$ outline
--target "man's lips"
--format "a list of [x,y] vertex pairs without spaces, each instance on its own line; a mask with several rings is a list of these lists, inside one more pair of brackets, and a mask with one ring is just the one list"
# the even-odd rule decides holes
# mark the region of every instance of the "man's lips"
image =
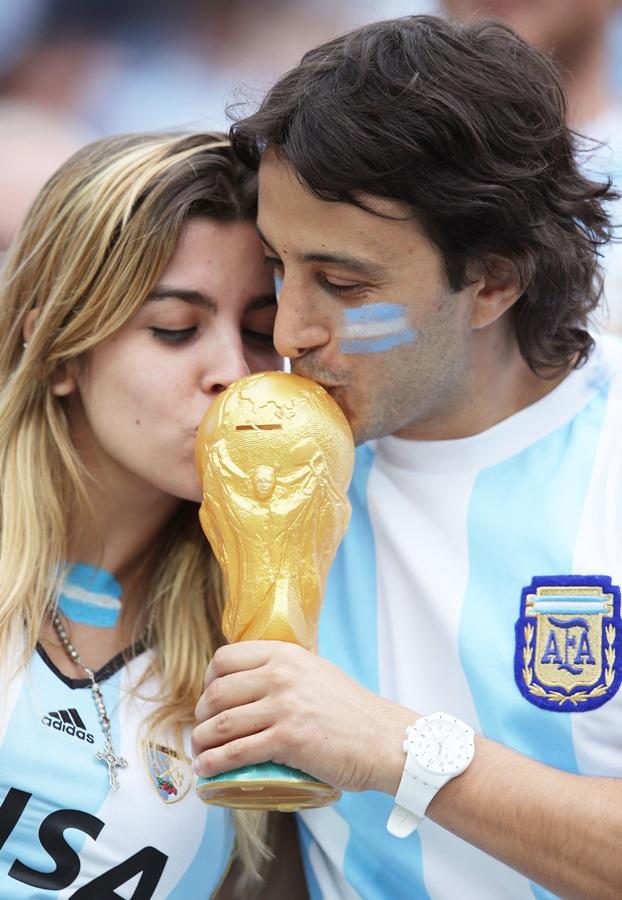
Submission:
[[336,383],[329,383],[324,379],[299,370],[295,370],[294,374],[314,382],[327,391],[330,392],[337,390],[343,386],[343,385]]

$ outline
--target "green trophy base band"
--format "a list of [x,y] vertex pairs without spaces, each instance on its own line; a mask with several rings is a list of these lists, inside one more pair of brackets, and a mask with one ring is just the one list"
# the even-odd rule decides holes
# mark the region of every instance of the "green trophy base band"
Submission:
[[206,804],[239,809],[270,809],[289,812],[305,808],[315,808],[329,805],[337,801],[341,795],[339,791],[303,772],[283,765],[268,762],[261,764],[237,769],[212,777],[198,777],[196,789],[198,794]]

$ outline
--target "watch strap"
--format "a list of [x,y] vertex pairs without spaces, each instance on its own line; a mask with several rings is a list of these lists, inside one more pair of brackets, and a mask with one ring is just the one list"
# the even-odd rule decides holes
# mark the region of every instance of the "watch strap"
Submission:
[[[433,781],[424,781],[421,776],[410,771],[411,760],[407,759],[396,797],[396,802],[410,810],[420,817],[424,817],[429,804],[445,781],[437,778]],[[431,778],[427,774],[423,777]]]
[[388,831],[393,835],[401,838],[406,837],[412,833],[418,826],[422,820],[422,817],[418,816],[396,803],[393,807],[386,826]]
[[387,830],[396,837],[406,837],[416,829],[424,817],[428,805],[441,786],[437,784],[425,783],[414,776],[408,769],[409,763],[408,758],[395,797],[395,803],[387,823]]

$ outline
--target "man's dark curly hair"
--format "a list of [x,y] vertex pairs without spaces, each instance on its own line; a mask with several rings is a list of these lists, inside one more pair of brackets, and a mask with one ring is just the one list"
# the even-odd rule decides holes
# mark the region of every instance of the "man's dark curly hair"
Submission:
[[594,344],[586,329],[587,319],[603,292],[597,252],[612,234],[603,203],[615,197],[610,184],[591,181],[581,171],[573,153],[575,137],[565,124],[566,101],[553,63],[506,27],[489,22],[461,25],[430,16],[414,16],[370,24],[308,52],[299,65],[277,81],[256,113],[235,123],[231,132],[235,150],[250,166],[258,167],[262,153],[270,147],[292,164],[302,182],[320,199],[348,202],[365,208],[365,194],[403,202],[443,256],[448,282],[453,291],[465,286],[467,264],[474,258],[491,270],[500,257],[512,261],[522,293],[512,311],[520,350],[533,370],[582,363]]

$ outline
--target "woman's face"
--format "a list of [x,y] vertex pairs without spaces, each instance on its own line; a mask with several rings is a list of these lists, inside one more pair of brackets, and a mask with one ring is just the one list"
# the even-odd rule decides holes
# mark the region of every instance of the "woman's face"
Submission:
[[224,224],[205,218],[195,218],[186,225],[172,259],[153,291],[129,321],[111,337],[65,366],[65,387],[56,393],[70,393],[69,416],[76,443],[86,466],[106,491],[130,497],[152,493],[199,501],[201,490],[194,463],[194,439],[200,419],[216,395],[235,380],[251,372],[281,368],[281,360],[271,343],[276,303],[272,273],[264,261],[264,255],[253,225],[247,222]]

